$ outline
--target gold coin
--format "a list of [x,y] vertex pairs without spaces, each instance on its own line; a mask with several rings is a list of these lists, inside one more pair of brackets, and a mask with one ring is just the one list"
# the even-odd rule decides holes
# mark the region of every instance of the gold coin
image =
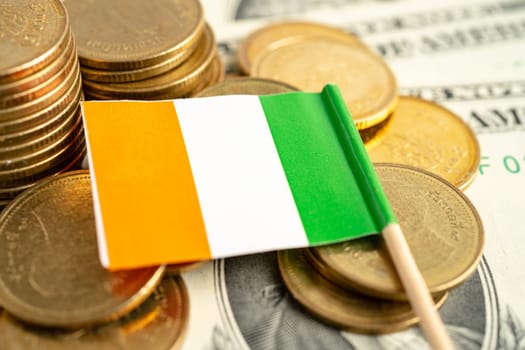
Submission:
[[[220,57],[219,53],[216,53],[211,66],[210,70],[211,72],[209,81],[201,90],[200,88],[198,92],[202,91],[203,89],[221,82],[224,81],[225,75],[225,68],[221,58]],[[195,94],[197,93],[196,91]]]
[[[482,224],[476,209],[462,192],[441,178],[429,172],[405,165],[385,164],[376,164],[376,171],[398,219],[414,258],[431,293],[437,293],[451,289],[466,280],[474,271],[482,255],[484,237]],[[311,248],[310,252],[322,263],[315,266],[320,267],[324,276],[340,285],[347,286],[378,297],[397,299],[406,299],[402,286],[386,249],[380,236],[372,236],[333,245]]]
[[80,75],[77,75],[74,84],[70,85],[64,93],[59,96],[57,100],[48,106],[29,115],[12,119],[8,119],[4,120],[0,118],[0,134],[9,134],[23,131],[35,126],[48,122],[64,114],[64,111],[78,106],[81,94],[81,82]]
[[[164,73],[177,67],[187,58],[189,54],[195,50],[199,40],[194,40],[188,45],[187,49],[171,57],[166,60],[153,65],[141,68],[128,70],[104,70],[81,66],[81,72],[83,80],[89,80],[99,82],[115,83],[130,82],[140,80],[148,79]],[[205,35],[202,32],[200,36]]]
[[[310,264],[303,250],[291,250],[289,251],[279,251],[278,256],[278,263],[283,281],[294,298],[309,311],[325,321],[340,328],[361,333],[386,333],[398,331],[414,324],[419,320],[408,303],[373,298],[350,290],[343,289],[323,278]],[[441,306],[447,297],[447,292],[434,297],[437,308]]]
[[79,0],[68,0],[64,3],[71,17],[71,24],[77,43],[80,62],[84,66],[101,69],[122,70],[144,68],[165,61],[177,55],[181,63],[191,53],[190,48],[203,31],[204,25],[203,10],[198,0],[153,0],[149,1],[135,0],[113,0],[109,2],[105,0],[93,0],[88,2]]
[[119,71],[113,70],[104,70],[85,67],[79,67],[82,74],[82,79],[87,80],[110,83],[123,83],[152,78],[173,69],[183,63],[183,62],[191,52],[195,51],[196,45],[200,41],[196,40],[191,43],[186,50],[164,61],[151,66],[136,69]]
[[34,127],[18,132],[0,135],[0,141],[2,141],[2,147],[0,147],[0,160],[29,152],[40,149],[40,147],[52,142],[62,136],[72,128],[77,119],[81,119],[80,106],[78,105],[70,110],[64,110],[64,113],[59,116]]
[[219,54],[217,53],[214,61],[214,65],[216,73],[216,77],[212,85],[214,85],[220,83],[224,81],[226,75],[225,68],[224,64]]
[[430,171],[444,178],[459,188],[464,189],[468,187],[477,173],[480,160],[480,148],[476,137],[468,125],[458,116],[442,106],[419,98],[403,96],[394,112],[386,125],[381,137],[366,147],[372,162],[390,162],[410,165]]
[[196,97],[202,97],[226,95],[241,94],[258,95],[262,95],[282,93],[286,92],[297,91],[297,89],[287,84],[274,80],[259,78],[236,78],[238,79],[227,80],[219,84],[214,85],[200,92]]
[[15,168],[10,167],[8,162],[4,162],[4,169],[0,169],[0,187],[9,187],[18,185],[37,178],[43,178],[48,171],[53,171],[55,165],[63,163],[64,159],[71,157],[71,153],[76,153],[84,144],[84,134],[82,124],[78,123],[79,127],[71,130],[61,142],[57,144],[53,144],[50,149],[44,149],[43,154],[39,154],[31,161],[31,154],[29,161],[24,161],[23,157],[21,161],[16,162]]
[[67,45],[68,30],[69,24],[66,12],[61,2],[57,0],[41,0],[35,1],[25,0],[6,1],[2,5],[2,26],[0,38],[0,51],[2,55],[0,62],[0,84],[8,83],[25,77],[34,73],[54,60],[64,49]]
[[65,171],[70,168],[72,162],[78,158],[80,153],[85,151],[85,145],[82,128],[77,132],[73,140],[57,152],[42,160],[37,163],[28,165],[20,168],[8,170],[0,172],[0,198],[13,198],[13,194],[36,184],[36,182],[48,176],[57,174]]
[[[0,108],[6,109],[12,107],[14,107],[26,104],[43,96],[55,88],[65,80],[67,79],[71,72],[77,65],[77,55],[73,45],[69,50],[66,57],[59,62],[61,66],[55,73],[39,84],[13,94],[3,95],[0,94]],[[40,74],[45,74],[48,72],[44,70],[44,72],[38,72],[32,75],[36,80],[40,80]]]
[[207,72],[215,57],[216,49],[216,45],[214,37],[210,27],[206,25],[206,30],[201,42],[197,48],[183,64],[168,72],[152,78],[139,81],[123,83],[110,83],[106,84],[89,81],[84,81],[84,87],[86,94],[93,96],[102,97],[109,99],[151,99],[174,98],[184,96],[189,93],[195,87],[206,72]]
[[74,85],[77,80],[80,79],[80,73],[78,63],[74,62],[72,67],[67,73],[66,77],[59,82],[53,89],[38,97],[25,103],[6,108],[0,109],[0,121],[9,121],[14,119],[21,118],[42,110],[51,105],[67,92],[69,88]]
[[[65,160],[63,164],[62,164],[53,171],[47,173],[45,176],[53,176],[70,171],[79,170],[83,160],[86,154],[85,144],[79,151],[75,153],[71,152],[71,157]],[[13,187],[0,187],[0,200],[8,202],[24,191],[34,186],[39,180],[37,179],[36,181],[28,182],[24,184]]]
[[212,86],[223,81],[225,75],[223,63],[218,54],[216,54],[211,64],[208,69],[208,72],[203,74],[203,76],[190,91],[186,95],[186,97],[194,97],[203,90],[210,86]]
[[335,41],[307,37],[298,38],[285,45],[266,51],[257,58],[252,67],[252,76],[267,78],[285,82],[303,91],[318,92],[328,83],[336,83],[339,87],[349,110],[358,129],[364,129],[379,123],[385,119],[394,109],[398,100],[397,85],[394,75],[382,59],[370,52]]
[[179,348],[184,338],[187,326],[189,310],[189,301],[185,286],[181,278],[166,278],[146,301],[128,315],[112,323],[91,329],[83,329],[79,331],[67,331],[43,329],[22,324],[5,313],[0,311],[0,343],[7,349],[42,350],[108,350],[123,349],[132,350],[155,349],[175,349]]
[[242,72],[248,75],[251,75],[251,69],[253,64],[261,54],[267,50],[271,50],[299,37],[319,38],[323,39],[336,41],[363,49],[367,49],[365,45],[355,36],[337,28],[316,23],[308,22],[285,22],[268,25],[256,31],[251,34],[241,42],[237,52],[239,64]]
[[360,137],[367,148],[372,147],[381,139],[381,137],[388,128],[385,127],[391,119],[391,115],[384,120],[378,124],[368,128],[359,130]]
[[150,295],[160,281],[164,270],[164,266],[117,272],[110,272],[99,264],[90,179],[87,170],[55,176],[40,182],[34,187],[20,195],[5,208],[0,216],[0,304],[11,314],[30,323],[46,326],[76,328],[114,320],[136,307]]
[[66,145],[70,144],[74,139],[78,138],[78,133],[83,133],[82,126],[82,120],[80,114],[77,114],[77,116],[74,120],[74,124],[57,139],[47,139],[41,140],[39,144],[35,145],[31,144],[23,149],[18,151],[15,156],[11,155],[6,156],[0,153],[0,174],[4,174],[3,170],[19,169],[31,164],[35,164],[42,160],[47,158],[63,149],[65,144]]
[[0,96],[5,96],[29,90],[45,82],[57,73],[63,66],[74,47],[74,40],[71,32],[70,31],[66,38],[67,41],[63,51],[61,51],[57,57],[47,65],[38,71],[30,75],[15,81],[8,83],[0,84]]
[[24,188],[26,189],[36,185],[37,182],[47,177],[69,171],[78,169],[78,165],[83,160],[78,158],[86,154],[86,148],[84,139],[81,135],[62,150],[46,159],[38,163],[10,172],[6,178],[0,177],[0,194],[7,199],[12,199],[17,195],[16,190],[19,194],[23,191],[18,191],[18,189]]
[[174,264],[170,264],[166,266],[165,275],[170,276],[177,276],[181,274],[182,273],[189,272],[199,268],[203,266],[207,261],[199,261],[195,262],[186,263]]

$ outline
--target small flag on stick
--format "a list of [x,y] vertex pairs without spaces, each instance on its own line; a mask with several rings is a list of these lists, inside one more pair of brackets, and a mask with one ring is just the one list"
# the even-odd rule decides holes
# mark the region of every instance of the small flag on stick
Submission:
[[359,135],[335,86],[328,85],[321,93],[293,93],[265,96],[225,96],[153,102],[107,101],[83,102],[83,111],[95,201],[95,208],[100,254],[103,265],[113,270],[165,263],[175,263],[330,243],[380,232],[387,224],[396,222]]
[[83,102],[82,106],[90,166],[101,264],[110,269],[124,269],[164,263],[175,263],[332,243],[382,232],[410,301],[421,322],[431,346],[442,349],[451,349],[452,345],[399,227],[370,160],[339,91],[335,85],[327,85],[321,93],[296,92],[269,96],[224,96],[152,102],[110,101]]

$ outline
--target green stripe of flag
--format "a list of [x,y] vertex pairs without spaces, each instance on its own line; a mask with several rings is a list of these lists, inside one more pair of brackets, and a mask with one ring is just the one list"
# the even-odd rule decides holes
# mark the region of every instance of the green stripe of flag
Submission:
[[337,88],[328,84],[322,94],[298,93],[264,96],[260,98],[283,168],[309,241],[313,245],[363,236],[368,234],[380,232],[388,223],[396,222],[395,218],[362,142]]

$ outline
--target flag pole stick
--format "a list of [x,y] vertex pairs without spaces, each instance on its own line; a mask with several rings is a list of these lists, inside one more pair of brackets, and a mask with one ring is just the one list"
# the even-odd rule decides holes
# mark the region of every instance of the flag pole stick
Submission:
[[421,327],[429,343],[433,349],[445,350],[454,349],[452,341],[438,313],[433,300],[411,253],[399,224],[389,224],[382,231],[383,237],[396,269],[415,314],[419,317]]
[[358,132],[347,108],[346,103],[336,85],[328,84],[323,89],[322,96],[331,112],[330,116],[339,138],[350,166],[353,170],[355,178],[359,185],[363,196],[378,227],[383,227],[382,231],[386,244],[411,305],[415,313],[419,317],[421,326],[426,337],[432,348],[442,350],[454,349],[452,342],[439,315],[423,278],[416,264],[403,234],[386,196]]

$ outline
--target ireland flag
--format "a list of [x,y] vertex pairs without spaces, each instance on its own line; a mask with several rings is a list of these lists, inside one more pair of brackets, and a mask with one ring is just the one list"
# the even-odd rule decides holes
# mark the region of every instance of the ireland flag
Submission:
[[321,93],[296,92],[269,96],[224,96],[152,102],[112,101],[90,101],[82,104],[92,180],[100,257],[104,266],[111,269],[133,268],[164,263],[175,263],[330,243],[381,232],[385,226],[396,221],[357,131],[336,86],[327,85]]

